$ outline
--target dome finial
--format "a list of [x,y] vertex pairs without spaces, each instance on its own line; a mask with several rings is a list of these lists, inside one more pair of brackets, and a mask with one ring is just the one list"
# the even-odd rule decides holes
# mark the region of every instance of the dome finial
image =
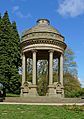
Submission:
[[37,24],[48,24],[49,26],[50,22],[48,19],[38,19],[37,22]]

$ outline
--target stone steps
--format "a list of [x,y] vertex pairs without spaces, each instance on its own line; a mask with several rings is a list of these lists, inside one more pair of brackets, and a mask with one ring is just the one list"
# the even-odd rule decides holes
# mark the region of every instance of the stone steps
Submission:
[[36,97],[6,97],[4,101],[5,102],[10,102],[23,103],[84,103],[84,99],[78,98],[62,98],[64,99],[54,97],[40,96]]

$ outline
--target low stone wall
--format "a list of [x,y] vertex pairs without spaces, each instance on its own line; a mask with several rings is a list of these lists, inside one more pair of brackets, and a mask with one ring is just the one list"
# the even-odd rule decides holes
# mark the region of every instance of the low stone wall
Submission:
[[52,98],[53,97],[42,96],[38,96],[36,97],[6,97],[4,101],[5,102],[11,102],[24,103],[84,103],[84,99],[78,98],[61,98],[63,99],[54,97]]

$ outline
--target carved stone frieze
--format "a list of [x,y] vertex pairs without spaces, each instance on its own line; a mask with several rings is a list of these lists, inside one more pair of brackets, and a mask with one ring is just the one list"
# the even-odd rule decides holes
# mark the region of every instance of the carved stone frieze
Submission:
[[53,39],[30,39],[32,40],[27,40],[21,43],[21,47],[23,47],[34,44],[52,44],[60,47],[64,49],[66,48],[66,44],[63,42]]
[[42,38],[51,38],[56,39],[63,42],[64,39],[61,35],[54,33],[40,32],[38,33],[33,33],[27,34],[27,35],[22,37],[22,41],[26,40],[25,39],[29,40],[29,39]]

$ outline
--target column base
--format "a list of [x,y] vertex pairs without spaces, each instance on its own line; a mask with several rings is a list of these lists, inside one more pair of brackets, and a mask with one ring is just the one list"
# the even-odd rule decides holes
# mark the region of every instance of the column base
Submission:
[[32,96],[38,96],[37,89],[37,85],[29,85],[29,94],[27,95]]
[[47,95],[50,96],[55,96],[56,94],[55,93],[55,89],[54,85],[49,85],[48,87],[48,91]]
[[34,96],[38,96],[37,89],[37,85],[30,84],[29,86],[28,84],[26,85],[21,86],[21,97]]
[[48,88],[48,94],[47,95],[52,97],[63,98],[64,98],[64,88],[61,84],[57,83],[55,84],[49,85]]

